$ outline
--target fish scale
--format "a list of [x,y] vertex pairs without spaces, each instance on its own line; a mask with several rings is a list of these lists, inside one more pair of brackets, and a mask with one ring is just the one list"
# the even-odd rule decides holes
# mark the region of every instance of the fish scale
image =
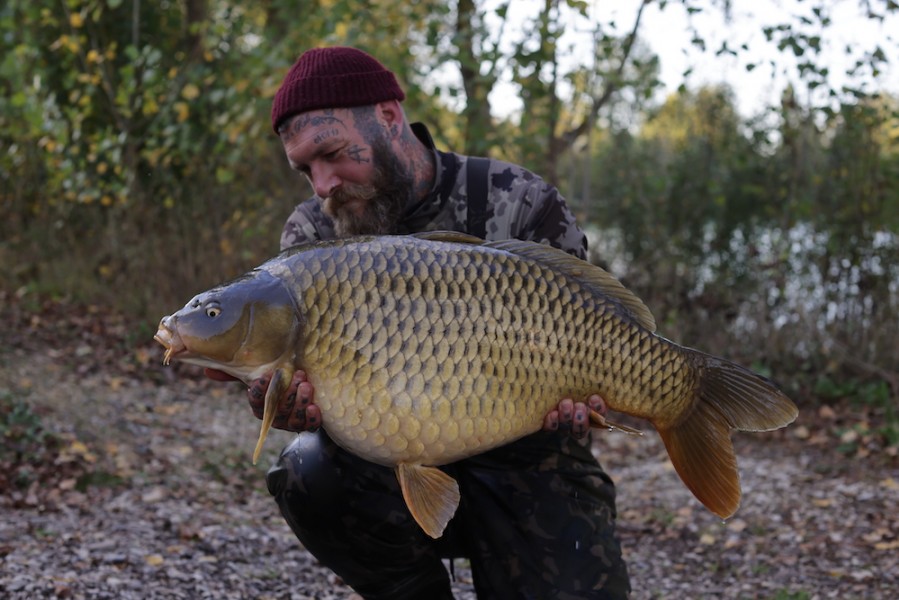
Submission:
[[[181,311],[162,319],[156,338],[167,347],[165,360],[179,359],[224,371],[246,381],[272,372],[255,460],[294,370],[303,369],[314,388],[324,427],[338,444],[372,462],[395,467],[410,512],[428,534],[438,538],[459,502],[459,490],[454,480],[436,467],[501,446],[540,429],[545,415],[563,398],[583,399],[598,392],[612,409],[649,420],[660,434],[677,472],[696,497],[723,518],[735,512],[740,500],[739,477],[729,433],[734,430],[761,431],[785,426],[796,418],[796,406],[767,379],[733,363],[676,344],[656,334],[654,318],[641,301],[604,270],[547,246],[521,241],[485,242],[457,233],[437,232],[412,236],[384,236],[319,243],[291,249],[240,278],[194,297]],[[593,425],[604,425],[603,416],[592,414]]]

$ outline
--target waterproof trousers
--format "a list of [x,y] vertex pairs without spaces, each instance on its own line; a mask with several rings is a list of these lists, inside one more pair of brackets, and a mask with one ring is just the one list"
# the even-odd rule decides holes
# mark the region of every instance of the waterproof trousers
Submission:
[[340,448],[323,431],[302,433],[285,448],[267,476],[267,484],[283,515],[303,546],[365,599],[453,599],[443,558],[469,558],[478,599],[626,599],[630,584],[614,528],[615,512],[615,487],[590,452],[588,444],[561,433],[540,432],[503,447],[442,467],[460,483],[461,505],[441,538],[435,540],[426,535],[408,513],[393,469],[370,463]]

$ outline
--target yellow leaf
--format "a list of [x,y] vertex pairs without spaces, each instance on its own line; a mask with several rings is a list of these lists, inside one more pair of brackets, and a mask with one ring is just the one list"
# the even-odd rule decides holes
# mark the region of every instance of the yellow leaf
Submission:
[[899,484],[896,480],[891,477],[889,477],[879,482],[881,483],[879,484],[889,490],[899,490]]
[[200,94],[200,90],[196,85],[192,83],[187,83],[184,87],[181,92],[182,97],[188,100],[192,100],[197,98]]
[[896,540],[888,542],[881,542],[874,544],[874,548],[878,550],[894,550],[899,549],[899,540]]
[[108,164],[104,162],[100,162],[99,164],[98,162],[96,169],[98,174],[104,174],[108,169]]
[[91,49],[86,55],[86,59],[88,63],[93,63],[100,62],[102,56],[95,49]]
[[189,116],[189,106],[184,102],[175,103],[174,107],[177,113],[177,121],[180,123],[184,122]]
[[741,519],[735,519],[727,523],[727,528],[730,530],[738,533],[744,531],[747,527],[747,522]]
[[145,561],[148,565],[153,566],[158,566],[164,563],[164,557],[158,554],[153,554],[145,556]]
[[84,23],[83,18],[80,13],[74,13],[70,15],[69,21],[70,25],[74,28],[81,28]]
[[172,404],[170,405],[166,405],[158,406],[154,408],[154,412],[166,416],[173,416],[184,411],[185,406],[180,404]]
[[89,463],[94,463],[97,459],[96,455],[91,452],[85,444],[77,440],[73,440],[68,450],[70,454],[80,456],[85,461]]
[[145,116],[150,116],[155,114],[159,112],[159,107],[156,101],[152,98],[148,98],[145,102],[142,108],[142,111]]

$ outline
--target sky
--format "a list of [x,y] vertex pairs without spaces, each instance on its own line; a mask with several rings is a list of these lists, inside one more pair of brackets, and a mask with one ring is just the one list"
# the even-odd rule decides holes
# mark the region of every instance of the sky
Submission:
[[[662,11],[655,2],[644,11],[639,36],[661,59],[661,77],[664,87],[659,92],[659,102],[684,82],[684,71],[693,68],[687,84],[691,89],[706,84],[727,83],[734,89],[738,110],[745,116],[757,115],[766,105],[776,104],[789,78],[780,71],[784,65],[796,65],[791,53],[778,51],[775,44],[765,40],[762,30],[764,26],[797,21],[797,15],[811,15],[811,6],[824,3],[833,21],[822,39],[821,64],[829,65],[832,83],[838,86],[848,82],[842,74],[865,51],[871,51],[879,45],[894,62],[899,62],[899,13],[888,16],[883,23],[864,17],[859,0],[733,0],[731,17],[728,21],[719,9],[707,9],[690,17],[678,2],[672,2]],[[629,31],[636,16],[640,0],[588,0],[591,20],[603,23],[615,21],[620,36]],[[570,60],[581,60],[593,53],[589,21],[580,20],[569,22],[563,45],[572,44],[577,48]],[[893,65],[875,81],[866,81],[867,91],[882,90],[899,96],[899,67]],[[511,29],[520,30],[527,17],[536,14],[543,3],[539,0],[514,0],[509,13],[520,22]],[[499,88],[492,103],[499,112],[516,111],[516,101],[510,99],[509,88]],[[714,52],[724,41],[735,50],[745,43],[749,45],[749,51],[740,51],[737,57],[726,55],[716,57]],[[707,50],[702,52],[691,45],[690,19],[705,39]],[[748,73],[745,67],[748,62],[760,63],[759,67]],[[776,72],[767,63],[773,59],[779,66]],[[847,46],[853,50],[847,57]]]

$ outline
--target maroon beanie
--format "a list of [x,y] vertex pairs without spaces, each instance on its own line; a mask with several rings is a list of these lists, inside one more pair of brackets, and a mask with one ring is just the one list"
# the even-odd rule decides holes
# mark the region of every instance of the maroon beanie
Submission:
[[290,69],[274,97],[271,115],[272,126],[276,133],[279,125],[283,120],[296,114],[312,110],[328,108],[342,108],[369,105],[391,100],[404,100],[405,96],[394,75],[373,57],[362,51],[347,47],[314,48],[303,53]]

